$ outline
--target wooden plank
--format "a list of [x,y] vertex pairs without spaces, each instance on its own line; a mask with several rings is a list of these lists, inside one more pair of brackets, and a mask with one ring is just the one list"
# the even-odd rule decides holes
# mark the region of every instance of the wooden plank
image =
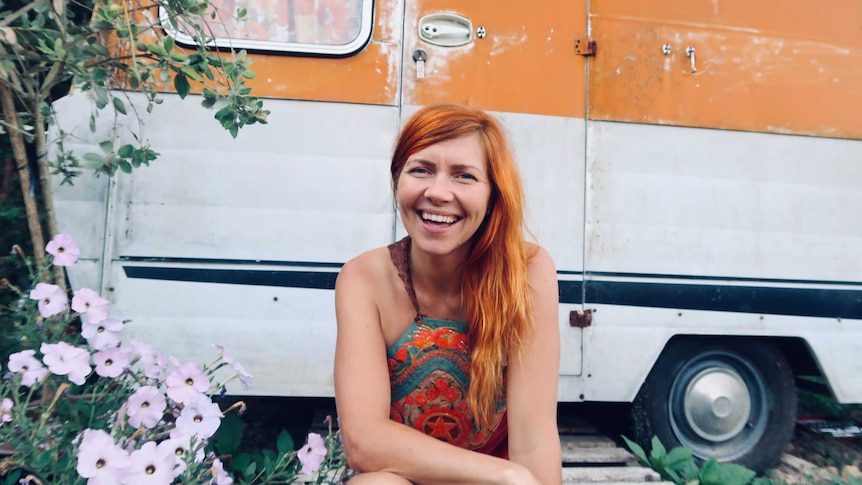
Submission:
[[565,448],[613,448],[617,446],[615,442],[606,436],[596,435],[561,435],[560,437],[561,445]]
[[624,465],[637,463],[636,457],[627,451],[621,448],[583,448],[573,447],[571,448],[563,447],[562,452],[562,461],[566,464],[617,464]]
[[647,482],[653,485],[661,481],[660,475],[653,470],[641,467],[624,467],[585,467],[563,468],[563,483],[626,483],[626,484]]

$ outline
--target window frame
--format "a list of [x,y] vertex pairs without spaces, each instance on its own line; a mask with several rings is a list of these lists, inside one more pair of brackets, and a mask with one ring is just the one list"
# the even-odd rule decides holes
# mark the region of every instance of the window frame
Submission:
[[[230,49],[237,50],[244,49],[252,51],[278,54],[310,56],[315,57],[346,57],[354,55],[361,51],[370,41],[373,29],[374,7],[374,0],[361,0],[362,2],[359,31],[355,39],[346,44],[334,45],[255,40],[251,39],[236,39],[217,37],[207,44],[207,47],[214,49]],[[191,46],[195,44],[192,36],[185,33],[174,27],[168,18],[164,8],[159,7],[159,20],[166,34],[174,39],[177,44],[184,46]]]

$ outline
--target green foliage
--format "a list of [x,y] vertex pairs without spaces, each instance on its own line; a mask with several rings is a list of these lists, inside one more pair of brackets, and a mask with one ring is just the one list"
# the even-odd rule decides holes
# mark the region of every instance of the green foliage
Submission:
[[[137,116],[137,108],[124,100],[123,88],[146,93],[148,113],[161,102],[160,93],[172,87],[181,98],[186,98],[195,89],[205,91],[200,103],[207,108],[219,105],[214,118],[235,137],[242,126],[265,122],[269,113],[246,85],[246,80],[255,78],[245,51],[210,51],[207,21],[218,21],[229,16],[205,0],[157,0],[153,2],[114,0],[103,2],[59,0],[37,0],[29,3],[0,3],[0,58],[0,82],[9,86],[21,101],[22,114],[33,120],[38,115],[51,119],[52,89],[69,85],[89,94],[95,108],[90,118],[89,129],[96,132],[98,114],[106,109],[113,116]],[[126,172],[154,160],[159,155],[148,148],[147,142],[136,138],[138,144],[130,149],[114,144],[102,148],[103,152],[83,155],[84,162],[99,173],[113,175],[118,169]],[[80,172],[79,160],[64,150],[62,142],[68,135],[61,132],[57,143],[59,155],[50,161],[53,172],[63,176],[63,183],[71,183]],[[195,45],[186,51],[177,47],[173,38],[164,34],[164,27],[158,20],[160,11],[165,26],[176,27],[193,38]],[[34,124],[25,128],[25,136],[32,140],[45,127]]]
[[642,463],[659,473],[663,479],[669,480],[678,485],[749,485],[756,476],[756,473],[740,465],[729,463],[720,463],[713,458],[704,463],[699,469],[690,449],[682,447],[675,447],[669,453],[657,437],[653,437],[651,443],[652,448],[648,457],[642,446],[623,436],[625,442],[629,448]]

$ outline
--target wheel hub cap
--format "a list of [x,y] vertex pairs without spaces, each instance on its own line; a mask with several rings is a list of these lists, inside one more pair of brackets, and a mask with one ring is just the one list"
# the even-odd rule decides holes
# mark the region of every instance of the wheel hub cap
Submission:
[[729,369],[711,368],[700,372],[692,379],[686,389],[684,409],[686,418],[692,430],[702,438],[714,442],[724,441],[737,435],[745,426],[749,418],[751,409],[751,397],[743,379],[735,372]]

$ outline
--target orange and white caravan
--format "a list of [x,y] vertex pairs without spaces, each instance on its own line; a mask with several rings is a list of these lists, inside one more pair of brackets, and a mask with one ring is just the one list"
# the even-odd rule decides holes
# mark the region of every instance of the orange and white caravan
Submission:
[[[332,289],[340,266],[355,255],[402,237],[388,178],[388,159],[401,123],[421,106],[438,102],[461,103],[493,112],[507,128],[526,186],[530,229],[555,258],[559,276],[562,359],[559,374],[559,401],[633,402],[641,436],[658,435],[667,446],[686,445],[700,458],[715,457],[763,470],[781,453],[792,432],[796,410],[795,376],[820,375],[840,403],[862,403],[862,38],[862,4],[854,0],[836,0],[815,9],[807,0],[755,3],[745,0],[560,0],[503,2],[438,0],[212,0],[226,10],[247,8],[249,21],[228,25],[219,45],[249,49],[257,75],[252,87],[271,112],[268,125],[245,128],[235,141],[198,105],[165,93],[165,102],[144,118],[144,135],[161,157],[149,167],[110,178],[83,177],[72,187],[55,188],[61,229],[77,238],[85,253],[71,276],[73,286],[100,288],[117,315],[133,320],[126,331],[183,358],[205,361],[213,343],[223,343],[255,375],[255,395],[333,396],[332,365],[336,329]],[[59,125],[79,138],[74,150],[87,151],[112,134],[107,127],[92,135],[85,128],[91,110],[84,97],[72,95],[57,103]],[[184,33],[167,31],[182,43]]]

